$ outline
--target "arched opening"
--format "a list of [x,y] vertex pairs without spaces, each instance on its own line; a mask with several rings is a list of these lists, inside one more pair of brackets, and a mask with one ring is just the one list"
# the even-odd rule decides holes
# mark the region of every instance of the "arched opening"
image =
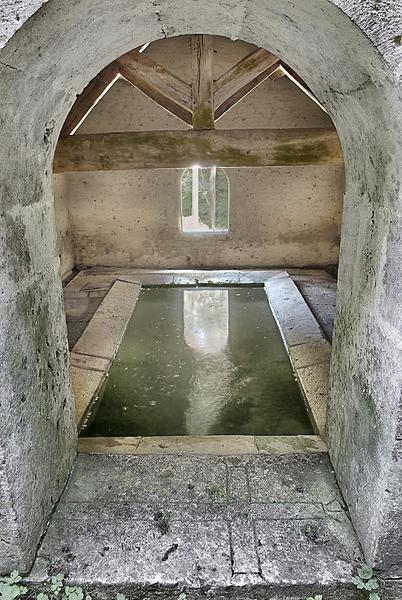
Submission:
[[181,211],[181,223],[182,231],[191,233],[210,232],[225,232],[229,230],[229,180],[224,170],[213,166],[209,168],[201,168],[196,165],[183,171],[180,181]]
[[[56,253],[51,184],[51,163],[59,131],[75,96],[111,60],[138,45],[167,35],[203,32],[240,38],[273,51],[296,69],[331,114],[342,141],[346,165],[346,187],[334,347],[332,365],[328,441],[333,463],[367,558],[392,573],[398,560],[398,536],[392,525],[400,511],[397,504],[398,490],[392,475],[396,467],[397,427],[400,393],[399,369],[400,318],[398,309],[400,292],[400,148],[401,98],[393,75],[371,42],[332,2],[313,2],[307,7],[284,1],[279,12],[275,2],[255,2],[249,5],[206,3],[204,10],[195,12],[193,3],[164,4],[160,11],[150,2],[137,7],[128,17],[125,2],[91,4],[92,15],[101,13],[102,19],[92,18],[82,2],[76,2],[61,20],[62,2],[51,0],[10,40],[1,53],[2,95],[5,108],[2,179],[5,192],[2,220],[3,297],[2,370],[6,401],[2,407],[5,423],[1,448],[7,516],[5,526],[6,547],[1,549],[2,569],[6,571],[17,565],[23,570],[29,566],[49,512],[62,489],[75,454],[75,428],[67,365],[66,338]],[[364,488],[356,486],[356,481],[364,481]]]
[[[333,123],[316,97],[296,73],[270,52],[240,40],[200,34],[156,41],[122,55],[98,74],[79,96],[64,123],[55,156],[55,186],[56,222],[62,246],[67,219],[71,261],[79,272],[65,288],[65,293],[73,378],[81,437],[244,435],[263,436],[324,433],[331,346],[319,326],[323,318],[327,336],[331,340],[335,310],[335,279],[329,274],[337,269],[344,180],[344,168],[340,144]],[[306,333],[310,321],[322,346],[322,363],[307,374],[291,365],[270,309],[272,284],[259,291],[257,287],[286,268],[292,275],[277,285],[289,285],[299,312],[290,315]],[[143,285],[193,285],[196,289],[166,293],[143,289],[121,344],[117,339],[112,368],[104,387],[101,372],[96,390],[95,357],[109,357],[110,335],[104,330],[105,349],[89,336],[93,328],[99,338],[100,319],[97,307],[114,293],[114,282],[122,277]],[[226,298],[228,333],[211,365],[215,339],[207,332],[220,331],[222,298]],[[210,109],[195,110],[199,81],[210,94]],[[195,419],[188,428],[186,402],[198,408],[191,413],[212,415],[216,418]],[[193,343],[187,353],[191,325],[193,340],[205,337],[206,361]],[[320,386],[310,404],[311,381],[319,375]],[[288,346],[302,345],[304,338],[291,336]],[[226,288],[198,290],[198,286],[217,285]],[[236,318],[250,334],[241,336]],[[229,188],[234,189],[229,216]],[[194,319],[189,320],[189,305],[193,307]],[[281,329],[283,316],[274,315]],[[160,315],[152,309],[160,302]],[[245,293],[244,284],[255,288]],[[224,287],[237,284],[238,291]],[[262,303],[268,314],[260,313]]]

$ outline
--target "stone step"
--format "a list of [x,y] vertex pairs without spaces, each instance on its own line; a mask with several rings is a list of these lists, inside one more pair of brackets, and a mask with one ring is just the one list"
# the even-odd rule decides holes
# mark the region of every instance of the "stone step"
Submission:
[[117,590],[125,593],[130,600],[152,598],[176,599],[183,590],[189,600],[202,598],[261,599],[303,599],[312,594],[324,594],[325,600],[355,598],[351,578],[363,560],[360,549],[333,474],[328,456],[324,453],[300,454],[231,457],[156,455],[79,455],[69,483],[51,520],[29,579],[35,586],[47,582],[50,576],[60,572],[65,573],[69,583],[80,585],[104,598],[111,598]]

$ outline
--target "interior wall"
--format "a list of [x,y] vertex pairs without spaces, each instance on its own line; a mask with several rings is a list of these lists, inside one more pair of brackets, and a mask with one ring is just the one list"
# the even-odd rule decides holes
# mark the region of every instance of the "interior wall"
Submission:
[[[77,265],[96,265],[170,268],[191,267],[303,266],[337,264],[344,180],[343,166],[323,165],[319,166],[227,169],[230,185],[230,230],[227,235],[182,233],[180,227],[180,178],[182,171],[165,169],[58,174],[54,176],[58,227],[62,265],[71,266],[74,246]],[[292,128],[333,126],[330,118],[285,76],[277,81],[267,80],[217,122],[216,128]],[[96,106],[79,129],[77,133],[187,129],[187,125],[168,113],[126,82],[120,79]],[[190,37],[184,36],[154,42],[145,50],[146,54],[185,80],[191,81],[191,60]],[[241,41],[233,42],[226,38],[215,38],[215,79],[256,47]],[[66,225],[68,213],[72,225]]]

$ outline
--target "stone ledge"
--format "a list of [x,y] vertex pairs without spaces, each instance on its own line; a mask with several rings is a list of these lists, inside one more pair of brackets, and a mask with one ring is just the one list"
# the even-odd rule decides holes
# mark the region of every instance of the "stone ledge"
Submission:
[[164,436],[142,437],[83,437],[79,439],[78,452],[82,454],[121,454],[150,455],[157,454],[184,455],[229,456],[268,454],[276,455],[306,453],[326,453],[327,449],[322,439],[318,436],[301,435],[297,436],[239,436],[224,435],[220,436]]
[[141,284],[118,280],[114,283],[71,352],[70,361],[71,365],[70,370],[76,405],[76,424],[80,427],[91,404],[102,385],[115,355],[137,302],[141,288]]
[[329,375],[331,351],[331,346],[324,336],[319,325],[296,285],[287,272],[284,271],[275,275],[265,282],[264,286],[270,306],[280,331],[304,396],[307,409],[317,434],[324,438],[325,431],[329,384]]

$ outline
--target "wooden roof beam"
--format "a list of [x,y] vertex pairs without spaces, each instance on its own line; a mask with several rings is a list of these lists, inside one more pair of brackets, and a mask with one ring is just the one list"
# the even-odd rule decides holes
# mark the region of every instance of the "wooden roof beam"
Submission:
[[275,56],[263,48],[259,48],[248,55],[227,71],[215,81],[214,89],[215,119],[219,119],[250,92],[271,75],[279,67],[279,59]]
[[207,35],[193,35],[191,40],[192,52],[192,109],[193,117],[192,121],[193,129],[199,130],[206,129],[212,129],[215,127],[214,114],[214,92],[213,69],[213,36]]
[[192,125],[192,99],[191,86],[151,59],[137,50],[133,50],[116,60],[121,76],[165,109],[186,123]]
[[341,145],[335,129],[312,129],[205,130],[201,131],[188,130],[132,132],[70,136],[59,140],[55,154],[54,172],[121,170],[167,168],[185,168],[197,164],[203,167],[219,166],[224,167],[250,167],[331,164],[341,164],[343,160]]
[[61,130],[60,136],[63,137],[74,134],[81,124],[100,100],[107,92],[119,76],[119,68],[114,61],[104,69],[91,81],[77,98],[66,119]]

